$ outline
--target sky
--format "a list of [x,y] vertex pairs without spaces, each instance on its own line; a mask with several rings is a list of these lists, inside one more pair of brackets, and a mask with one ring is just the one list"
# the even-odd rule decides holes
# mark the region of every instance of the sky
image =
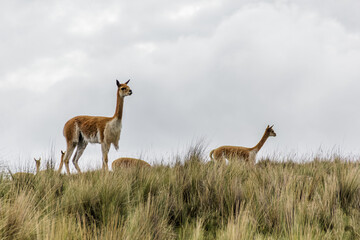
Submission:
[[[0,165],[12,168],[33,164],[33,158],[53,156],[58,166],[61,150],[66,150],[62,129],[66,121],[77,115],[112,116],[115,110],[116,96],[116,78],[122,83],[129,79],[133,95],[125,98],[121,137],[118,152],[111,148],[109,155],[110,162],[119,157],[140,157],[152,164],[161,161],[169,164],[175,155],[183,152],[193,144],[202,141],[206,147],[205,153],[220,145],[253,146],[259,141],[267,125],[273,124],[278,137],[268,139],[257,157],[276,156],[298,156],[334,152],[357,158],[360,154],[360,103],[358,95],[360,87],[360,20],[358,0],[335,1],[303,0],[196,0],[172,1],[158,0],[138,1],[15,1],[0,2],[0,113]],[[96,168],[101,166],[100,144],[88,146],[79,162],[81,168]]]

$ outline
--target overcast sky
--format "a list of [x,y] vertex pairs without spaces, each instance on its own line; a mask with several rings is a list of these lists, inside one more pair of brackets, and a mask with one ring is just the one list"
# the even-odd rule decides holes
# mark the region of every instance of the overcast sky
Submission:
[[[65,150],[65,141],[62,132],[65,121],[77,115],[112,116],[115,110],[116,96],[115,78],[123,82],[130,78],[133,95],[125,99],[123,123],[119,152],[111,148],[110,161],[120,156],[142,157],[151,163],[162,158],[169,162],[168,156],[178,153],[199,139],[204,139],[208,150],[223,145],[253,146],[258,142],[267,124],[273,124],[278,136],[267,141],[258,157],[270,154],[308,154],[335,149],[346,155],[358,155],[360,151],[360,102],[359,98],[360,80],[360,2],[356,0],[337,1],[305,0],[298,1],[212,0],[199,1],[133,0],[133,1],[10,1],[0,2],[0,134],[0,162],[11,167],[32,162],[33,157],[47,157],[53,149],[58,165],[61,150]],[[101,167],[100,145],[89,145],[79,162],[81,167]]]

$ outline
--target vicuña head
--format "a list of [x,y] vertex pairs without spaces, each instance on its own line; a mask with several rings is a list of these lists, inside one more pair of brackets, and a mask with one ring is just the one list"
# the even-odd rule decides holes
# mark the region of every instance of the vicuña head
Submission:
[[257,145],[251,148],[249,148],[238,146],[222,146],[215,149],[210,152],[210,158],[213,160],[219,161],[223,161],[226,159],[229,161],[237,160],[244,161],[252,163],[255,163],[256,159],[256,155],[258,152],[262,147],[268,138],[269,137],[275,137],[276,135],[275,131],[273,129],[273,125],[271,126],[268,125],[261,139]]
[[72,161],[77,171],[81,173],[78,163],[79,159],[83,153],[88,143],[97,143],[101,144],[102,156],[103,170],[108,170],[108,154],[111,144],[117,149],[121,131],[124,97],[132,95],[132,91],[128,85],[130,80],[122,84],[116,79],[117,91],[117,100],[116,109],[113,117],[91,116],[77,116],[67,121],[64,127],[63,134],[66,139],[67,147],[63,161],[60,163],[59,170],[60,173],[64,162],[68,174],[70,174],[69,163],[70,158],[76,148],[77,148]]
[[116,79],[116,83],[118,87],[118,93],[119,97],[124,97],[132,95],[132,91],[128,85],[126,84],[128,84],[130,80],[129,80],[123,84],[122,84],[117,80]]
[[276,137],[276,134],[274,130],[273,131],[273,126],[275,125],[270,126],[268,125],[266,129],[267,135],[268,133],[270,137]]
[[120,169],[120,168],[135,167],[150,167],[152,166],[148,163],[142,160],[133,158],[129,158],[123,157],[125,158],[119,158],[113,161],[112,166],[112,168],[114,171]]

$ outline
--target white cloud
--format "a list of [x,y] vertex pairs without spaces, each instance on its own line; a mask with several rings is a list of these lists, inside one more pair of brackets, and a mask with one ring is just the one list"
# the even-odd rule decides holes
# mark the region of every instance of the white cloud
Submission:
[[104,27],[117,23],[119,21],[121,13],[118,9],[114,8],[109,9],[91,9],[91,11],[83,11],[79,14],[74,17],[72,23],[69,27],[69,31],[73,34],[80,34],[89,35],[96,34],[98,31],[103,30]]
[[191,5],[183,7],[181,9],[174,13],[170,14],[170,18],[174,20],[182,19],[186,19],[191,17],[195,15],[201,8],[200,6],[194,6]]
[[46,91],[57,82],[60,82],[70,77],[76,76],[84,73],[78,73],[82,69],[82,65],[86,60],[86,55],[78,50],[74,52],[67,53],[62,56],[54,58],[44,58],[38,59],[28,66],[22,67],[5,75],[2,81],[0,81],[0,86],[3,90],[9,88],[13,89],[18,87],[20,81],[22,87],[32,91]]
[[146,52],[147,53],[151,53],[156,50],[157,46],[154,43],[150,42],[146,42],[142,43],[139,43],[135,44],[136,47],[142,51]]
[[170,12],[169,14],[169,18],[173,20],[187,20],[199,15],[201,11],[205,11],[211,9],[217,9],[222,6],[222,1],[216,0],[208,0],[204,1],[195,1],[190,4],[181,6],[175,11]]

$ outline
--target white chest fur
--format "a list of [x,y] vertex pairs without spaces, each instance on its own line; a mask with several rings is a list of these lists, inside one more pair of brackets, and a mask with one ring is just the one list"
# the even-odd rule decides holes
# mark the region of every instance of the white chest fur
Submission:
[[256,159],[257,151],[250,151],[249,156],[249,162],[255,163],[256,161]]
[[120,136],[122,124],[121,125],[121,120],[119,120],[115,118],[107,123],[105,127],[104,134],[104,138],[105,142],[109,144],[111,143],[114,145],[115,149],[118,149],[118,144]]

